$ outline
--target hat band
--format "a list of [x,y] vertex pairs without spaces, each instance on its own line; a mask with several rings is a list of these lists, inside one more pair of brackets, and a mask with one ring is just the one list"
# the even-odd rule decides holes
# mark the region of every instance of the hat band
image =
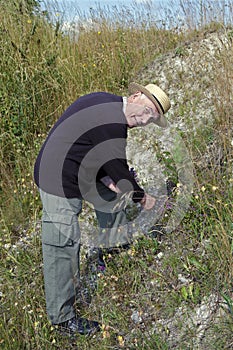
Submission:
[[157,102],[158,103],[160,107],[164,114],[164,109],[160,102],[155,96],[156,95],[151,94]]

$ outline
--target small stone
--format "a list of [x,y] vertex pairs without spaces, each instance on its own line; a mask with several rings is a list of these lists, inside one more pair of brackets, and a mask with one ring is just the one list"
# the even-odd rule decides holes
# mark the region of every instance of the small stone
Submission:
[[187,284],[191,281],[180,274],[178,274],[178,278],[179,282],[186,284]]
[[161,252],[159,254],[158,252],[157,258],[160,259],[162,258],[164,254]]
[[141,323],[142,321],[142,319],[140,315],[140,312],[136,311],[135,310],[131,316],[132,321],[137,324]]

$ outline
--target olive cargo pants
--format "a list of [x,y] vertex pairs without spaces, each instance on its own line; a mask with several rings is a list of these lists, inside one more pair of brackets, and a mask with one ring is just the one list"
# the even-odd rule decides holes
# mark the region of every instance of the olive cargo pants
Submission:
[[[44,192],[40,189],[40,194],[43,205],[42,226],[42,239],[43,267],[47,314],[53,325],[66,321],[75,316],[75,310],[74,305],[79,293],[80,267],[80,253],[81,235],[78,220],[78,216],[81,212],[82,208],[82,200],[75,198],[69,199],[55,196]],[[130,239],[127,232],[126,217],[124,210],[112,213],[111,200],[117,195],[102,184],[98,184],[99,188],[99,193],[109,201],[103,211],[95,210],[100,229],[99,230],[99,246],[111,247],[129,243]],[[110,210],[106,210],[108,205]]]

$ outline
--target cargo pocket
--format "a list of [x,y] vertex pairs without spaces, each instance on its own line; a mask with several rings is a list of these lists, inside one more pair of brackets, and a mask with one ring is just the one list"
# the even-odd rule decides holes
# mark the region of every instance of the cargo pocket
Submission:
[[42,243],[45,244],[62,247],[67,246],[72,246],[74,242],[78,242],[80,238],[80,234],[79,227],[76,214],[72,216],[68,215],[64,215],[55,213],[44,213],[42,217]]

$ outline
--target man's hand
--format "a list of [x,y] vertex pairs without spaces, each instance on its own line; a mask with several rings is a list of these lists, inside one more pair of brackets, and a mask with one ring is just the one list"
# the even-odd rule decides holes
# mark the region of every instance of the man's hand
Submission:
[[100,179],[102,183],[106,186],[112,191],[116,193],[120,193],[121,192],[119,188],[118,188],[114,182],[109,176],[106,176]]
[[144,197],[143,198],[140,203],[142,205],[143,209],[148,210],[152,209],[154,207],[156,200],[155,198],[150,195],[145,193]]

